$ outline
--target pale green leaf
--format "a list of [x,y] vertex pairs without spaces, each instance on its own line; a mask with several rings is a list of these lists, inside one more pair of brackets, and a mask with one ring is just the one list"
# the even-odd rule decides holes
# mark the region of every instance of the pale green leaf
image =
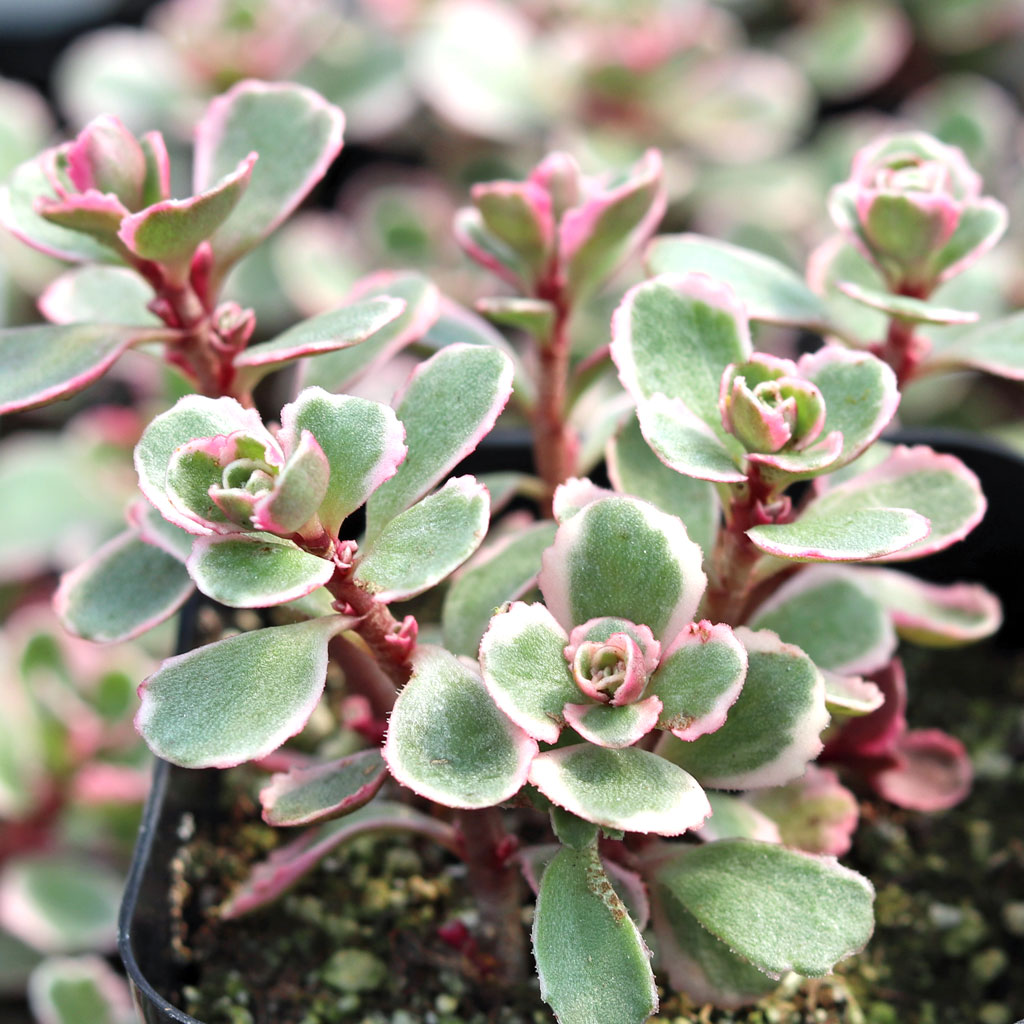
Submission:
[[301,550],[292,541],[264,533],[229,535],[197,538],[187,563],[188,573],[202,592],[222,605],[239,608],[261,608],[285,603],[304,596],[324,585],[333,577],[335,567],[333,562]]
[[741,626],[735,633],[748,651],[748,671],[739,697],[728,711],[724,726],[687,743],[666,735],[657,746],[658,753],[684,768],[705,786],[726,789],[759,788],[782,784],[800,775],[822,749],[820,734],[829,722],[823,677],[809,657],[797,647],[785,644],[769,631],[753,632]]
[[413,671],[409,682],[400,692],[391,715],[383,753],[393,777],[417,793],[445,806],[468,808],[488,807],[508,799],[524,785],[529,765],[537,751],[537,743],[513,723],[496,707],[476,671],[443,649],[420,644],[413,658]]
[[773,323],[802,326],[818,332],[827,330],[828,316],[824,303],[807,285],[797,272],[772,257],[719,240],[695,234],[658,236],[647,249],[645,261],[651,274],[700,272],[729,285],[743,303],[750,319]]
[[484,346],[454,344],[443,349],[417,368],[396,406],[396,412],[406,431],[407,456],[396,474],[376,491],[367,503],[367,544],[372,545],[387,523],[425,494],[471,451],[491,428],[508,399],[512,389],[512,363],[502,352]]
[[716,491],[709,482],[689,477],[668,468],[653,452],[643,437],[638,422],[633,418],[610,444],[608,450],[608,470],[616,489],[623,493],[633,495],[682,520],[691,539],[699,545],[703,552],[710,552],[717,534],[719,507]]
[[547,751],[537,756],[530,767],[529,781],[554,803],[584,819],[611,828],[634,832],[678,835],[701,824],[712,810],[700,785],[688,774],[658,755],[636,747],[613,749],[585,743]]
[[54,957],[47,960],[34,970],[29,980],[27,995],[32,1013],[39,1024],[134,1024],[136,1019],[127,982],[99,956],[84,956],[77,958]]
[[967,367],[1015,380],[1024,380],[1024,312],[1020,312],[1001,319],[981,324],[964,331],[953,344],[945,348],[925,364],[928,369]]
[[813,856],[772,844],[734,838],[691,848],[656,871],[659,886],[729,948],[761,970],[776,976],[791,970],[814,978],[829,973],[837,962],[863,948],[873,931],[873,888],[865,878],[839,865],[834,858]]
[[643,1024],[658,1008],[658,998],[649,961],[650,954],[638,930],[604,872],[596,849],[578,851],[566,848],[559,852],[548,866],[541,881],[533,927],[533,942],[542,995],[562,1024]]
[[39,299],[39,305],[47,320],[56,324],[87,323],[118,324],[128,326],[158,326],[162,322],[146,307],[155,297],[154,291],[137,272],[128,268],[102,265],[87,265],[69,270],[53,281]]
[[129,530],[112,539],[79,567],[64,575],[54,598],[55,607],[63,625],[74,634],[96,642],[109,643],[127,640],[153,627],[174,613],[193,591],[193,583],[180,560],[162,549],[142,540],[134,530]]
[[227,767],[266,756],[302,728],[322,695],[327,666],[327,644],[333,635],[352,626],[354,619],[331,615],[292,625],[261,629],[231,637],[168,660],[140,686],[141,706],[136,717],[136,726],[156,755],[185,767]]
[[406,599],[420,593],[439,582],[461,565],[477,548],[485,535],[489,519],[489,499],[486,489],[472,477],[458,477],[448,481],[442,489],[430,495],[390,520],[364,551],[354,575],[381,602]]
[[454,653],[474,657],[493,614],[503,605],[520,597],[539,573],[541,552],[552,543],[556,524],[549,522],[535,524],[519,532],[491,552],[481,552],[479,559],[456,577],[448,590],[442,611],[442,627],[445,647]]

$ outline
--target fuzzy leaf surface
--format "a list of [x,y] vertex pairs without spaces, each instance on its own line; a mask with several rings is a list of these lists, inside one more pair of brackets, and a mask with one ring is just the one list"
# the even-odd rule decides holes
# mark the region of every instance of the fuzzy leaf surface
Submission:
[[636,747],[613,749],[585,743],[547,751],[537,756],[530,767],[529,781],[554,803],[584,819],[611,828],[635,832],[677,835],[700,825],[711,812],[707,798],[699,784],[687,773],[658,755]]
[[393,777],[417,793],[446,806],[465,808],[489,807],[511,797],[524,784],[530,763],[537,751],[537,743],[504,715],[493,702],[477,672],[443,649],[421,644],[413,658],[413,671],[410,680],[399,694],[390,718],[383,754]]
[[61,325],[37,325],[0,330],[0,364],[4,369],[0,381],[0,414],[33,408],[75,394],[104,374],[123,352],[136,343],[156,334],[152,329],[119,325],[65,324]]
[[180,559],[141,539],[134,530],[129,530],[112,539],[80,566],[63,576],[54,598],[55,607],[63,625],[74,634],[96,642],[107,643],[120,642],[136,636],[161,622],[177,611],[193,590],[193,584]]
[[269,754],[302,728],[319,700],[326,676],[328,640],[354,623],[350,617],[330,616],[290,625],[265,628],[234,636],[169,659],[140,686],[141,705],[135,720],[137,728],[155,754],[184,767],[229,767]]
[[387,775],[387,770],[379,750],[374,747],[327,763],[274,774],[269,784],[260,790],[263,820],[274,826],[299,826],[343,816],[365,805],[376,795]]
[[550,1005],[561,1024],[643,1024],[659,1007],[647,946],[605,874],[596,849],[581,851],[565,848],[549,864],[541,880],[533,928],[533,944],[543,999]]
[[80,1024],[87,1021],[91,1024],[132,1024],[136,1019],[126,981],[99,956],[82,956],[74,958],[50,958],[34,970],[29,980],[27,994],[32,1015],[41,1024]]
[[282,410],[282,430],[294,444],[306,429],[316,438],[330,465],[329,487],[317,513],[329,535],[336,536],[343,520],[362,505],[379,486],[393,475],[406,454],[402,426],[392,410],[385,405],[353,396],[331,394],[318,387],[305,388],[297,399]]
[[690,537],[705,553],[711,550],[717,532],[719,507],[716,491],[709,482],[695,479],[669,469],[654,453],[644,438],[638,422],[632,418],[608,446],[608,471],[615,488],[622,493],[633,495],[682,520]]
[[162,323],[146,306],[154,297],[154,291],[136,272],[125,267],[102,265],[88,265],[73,268],[56,278],[45,290],[39,300],[39,307],[46,319],[55,324],[96,323],[157,327]]
[[872,512],[884,507],[911,510],[930,522],[930,531],[923,539],[880,554],[888,561],[904,560],[923,556],[944,549],[967,535],[982,518],[986,505],[977,476],[954,456],[937,453],[924,446],[908,447],[896,446],[884,461],[834,486],[825,485],[822,495],[808,505],[801,522],[813,517]]
[[760,607],[751,620],[751,628],[773,630],[783,641],[800,647],[820,668],[839,673],[871,672],[885,664],[895,651],[896,637],[889,617],[880,603],[852,572],[839,567],[816,566],[802,571],[789,580]]
[[387,523],[425,494],[474,448],[493,425],[511,395],[513,367],[510,360],[502,352],[483,346],[457,344],[446,347],[417,368],[396,406],[396,414],[405,427],[408,455],[396,474],[376,491],[367,503],[367,544],[372,545]]
[[658,745],[658,752],[696,777],[703,785],[714,788],[743,789],[780,785],[800,775],[822,749],[820,734],[829,722],[823,677],[809,657],[798,648],[782,643],[771,631],[754,632],[740,626],[735,633],[748,651],[748,671],[739,697],[728,712],[724,726],[687,743],[666,735]]
[[658,725],[684,740],[691,740],[720,728],[740,693],[747,670],[747,653],[729,626],[702,621],[684,628],[662,656],[661,661],[650,682],[648,692],[659,697],[663,706]]
[[363,343],[382,329],[397,320],[405,310],[405,300],[383,296],[356,302],[321,314],[301,322],[275,338],[247,347],[234,361],[235,367],[241,369],[246,380],[254,381],[285,364],[301,358],[335,351]]
[[579,699],[581,695],[573,680],[563,652],[569,637],[544,605],[515,602],[507,610],[501,611],[492,618],[480,644],[480,665],[487,689],[501,710],[532,737],[550,743],[557,741],[564,720],[563,709],[566,703]]
[[281,604],[305,596],[328,582],[334,574],[334,562],[301,550],[291,541],[264,532],[239,536],[214,536],[197,538],[187,564],[188,573],[202,592],[220,604],[237,608],[259,608]]
[[207,190],[235,169],[251,153],[259,154],[246,192],[211,240],[217,265],[222,271],[265,237],[299,204],[341,150],[344,118],[341,112],[310,89],[287,83],[266,83],[250,80],[241,82],[211,102],[197,128],[194,167],[194,188],[197,193]]
[[442,580],[462,564],[478,547],[486,533],[489,520],[489,497],[486,489],[473,478],[467,476],[452,479],[440,490],[428,496],[390,520],[365,551],[353,577],[366,585],[379,601],[387,602],[406,599],[421,593]]
[[671,638],[692,620],[706,585],[700,548],[690,540],[681,521],[644,502],[624,497],[613,497],[592,502],[559,527],[554,544],[543,555],[540,588],[555,619],[567,630],[595,618],[612,615],[650,628],[657,637]]
[[653,275],[700,272],[729,285],[746,308],[748,317],[753,320],[806,327],[818,331],[827,330],[828,316],[824,303],[807,285],[799,274],[781,262],[761,253],[712,238],[695,234],[658,236],[647,249],[645,260],[649,273]]
[[540,571],[541,553],[553,542],[556,524],[543,522],[533,525],[517,534],[497,550],[470,566],[453,581],[447,593],[442,611],[443,646],[457,654],[475,657],[492,616],[499,607],[520,597]]
[[611,353],[624,386],[638,404],[658,393],[678,399],[716,431],[721,431],[718,397],[721,377],[727,365],[745,361],[752,351],[745,311],[733,291],[701,274],[664,275],[630,289],[613,316]]
[[967,367],[1015,380],[1024,380],[1024,313],[1018,312],[1002,319],[981,324],[963,332],[952,345],[946,347],[926,364],[928,368]]
[[700,924],[740,956],[765,973],[777,976],[791,970],[813,978],[829,973],[836,963],[862,948],[873,931],[873,890],[868,880],[838,864],[834,858],[809,855],[772,844],[734,838],[692,848],[656,871],[657,883],[697,919]]

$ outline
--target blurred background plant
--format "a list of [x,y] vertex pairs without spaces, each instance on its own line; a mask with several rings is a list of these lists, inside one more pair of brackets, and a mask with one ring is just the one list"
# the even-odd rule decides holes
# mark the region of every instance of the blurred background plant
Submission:
[[[846,178],[856,149],[884,131],[920,129],[963,149],[990,195],[1009,208],[1010,232],[969,271],[936,288],[929,301],[945,308],[978,310],[986,323],[1022,305],[1022,124],[1024,8],[1017,0],[199,0],[69,3],[0,4],[0,180],[54,139],[74,132],[99,113],[114,113],[134,132],[161,129],[168,140],[174,185],[184,182],[190,161],[190,127],[211,97],[247,76],[308,83],[347,113],[346,151],[309,206],[232,272],[227,296],[256,311],[263,336],[337,305],[364,274],[384,268],[421,271],[448,297],[470,306],[494,292],[491,278],[461,253],[450,227],[471,183],[501,177],[519,179],[550,149],[571,151],[589,174],[624,166],[655,145],[664,152],[669,206],[661,231],[693,231],[764,252],[803,274],[813,253],[831,244],[829,259],[812,261],[811,284],[822,292],[831,319],[856,338],[883,337],[889,316],[835,288],[838,278],[877,287],[854,249],[837,250],[826,196]],[[0,610],[5,618],[0,667],[0,999],[25,993],[39,1022],[73,1021],[62,1006],[100,1007],[89,1020],[130,1021],[123,984],[101,958],[113,948],[115,906],[145,788],[146,757],[129,723],[136,683],[172,645],[167,631],[106,649],[67,638],[47,607],[57,577],[120,530],[135,484],[130,455],[143,426],[187,387],[172,371],[133,351],[100,381],[59,405],[4,417],[0,429]],[[966,426],[1024,449],[1020,382],[962,366],[910,382],[899,411],[903,425]],[[38,298],[65,267],[0,231],[0,327],[36,322]],[[640,272],[633,270],[582,314],[574,336],[580,357],[607,344],[608,314]],[[759,323],[757,348],[792,357],[805,339],[797,328]],[[386,401],[406,371],[401,367],[361,379],[350,391]],[[939,353],[956,343],[971,325],[939,322],[918,328]]]

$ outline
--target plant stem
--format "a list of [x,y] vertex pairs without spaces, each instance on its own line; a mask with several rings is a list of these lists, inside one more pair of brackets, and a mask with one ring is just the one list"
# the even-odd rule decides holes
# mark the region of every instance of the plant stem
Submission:
[[570,350],[568,327],[570,312],[559,286],[554,285],[540,290],[542,297],[553,303],[556,313],[551,333],[546,343],[538,346],[538,398],[533,424],[535,464],[545,487],[543,513],[551,517],[554,490],[575,473],[576,463],[577,439],[565,419],[565,412]]
[[916,333],[913,325],[894,316],[890,321],[886,339],[872,347],[872,352],[887,363],[895,372],[900,389],[915,375],[919,365],[929,350],[929,343]]
[[506,989],[521,982],[528,976],[526,943],[520,915],[522,906],[522,879],[513,856],[517,843],[504,828],[501,811],[495,806],[478,810],[459,810],[456,815],[469,885],[480,914],[480,935],[484,951],[494,958],[496,975]]

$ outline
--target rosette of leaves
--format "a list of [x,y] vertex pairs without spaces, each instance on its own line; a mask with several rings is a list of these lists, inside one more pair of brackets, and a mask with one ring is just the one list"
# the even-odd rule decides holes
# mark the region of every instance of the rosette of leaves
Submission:
[[17,238],[52,256],[82,265],[59,277],[43,294],[39,305],[50,324],[0,331],[0,356],[6,369],[0,391],[0,413],[26,409],[74,394],[101,376],[127,350],[156,343],[199,391],[211,396],[232,395],[247,403],[252,387],[267,373],[299,358],[334,351],[364,341],[403,314],[405,301],[381,295],[350,303],[293,327],[280,337],[250,345],[255,327],[255,314],[219,297],[226,274],[297,207],[342,149],[343,113],[307,87],[245,81],[212,102],[197,126],[192,196],[171,199],[169,161],[162,135],[154,131],[137,138],[112,116],[97,117],[75,138],[17,167],[0,195],[0,219]]
[[[480,645],[480,669],[438,648],[420,647],[390,720],[383,755],[394,778],[446,807],[481,808],[510,799],[524,786],[550,813],[562,850],[524,854],[538,889],[534,947],[544,997],[564,1022],[643,1021],[657,1008],[654,980],[640,929],[646,917],[622,890],[644,891],[636,873],[608,867],[598,852],[598,834],[651,833],[674,837],[699,826],[711,810],[704,788],[768,788],[796,779],[821,749],[820,733],[828,721],[823,678],[807,654],[770,633],[693,621],[706,588],[700,551],[679,520],[634,497],[608,496],[591,486],[569,485],[555,495],[559,529],[544,555],[539,584],[544,603],[514,602],[494,617]],[[679,944],[711,971],[718,964],[759,977],[762,993],[784,969],[821,973],[865,942],[871,929],[870,886],[830,861],[743,839],[737,852],[724,843],[710,844],[715,853],[698,859],[723,894],[734,855],[745,863],[770,862],[777,881],[755,897],[756,909],[730,933],[724,902],[705,914],[693,904],[688,875],[674,846],[652,861],[650,878],[664,877],[663,913],[680,932]],[[807,909],[834,890],[843,898],[826,937]],[[755,936],[767,920],[779,945],[769,957]],[[805,914],[795,943],[786,943],[784,916]],[[664,740],[650,750],[653,729],[674,740],[664,757]],[[799,904],[783,909],[782,888]],[[702,923],[682,934],[696,912]],[[669,878],[668,862],[680,870]]]
[[[957,460],[922,447],[910,449],[876,446],[864,455],[891,419],[900,400],[893,371],[873,355],[828,345],[793,364],[752,354],[746,311],[732,290],[697,273],[660,276],[631,289],[614,315],[612,354],[624,385],[635,401],[641,433],[661,462],[678,473],[715,483],[727,522],[711,555],[712,589],[741,588],[727,598],[732,622],[752,584],[773,575],[792,562],[841,562],[919,557],[945,547],[964,536],[980,520],[985,506],[976,477]],[[796,508],[785,493],[791,483],[813,479],[811,497]]]
[[[441,581],[475,551],[487,529],[490,502],[486,488],[469,475],[434,488],[488,431],[511,393],[512,367],[506,355],[490,347],[453,344],[419,366],[392,408],[367,400],[308,388],[283,409],[278,430],[267,430],[256,412],[227,397],[188,396],[152,421],[135,450],[140,487],[153,508],[136,510],[136,525],[63,579],[56,601],[70,628],[96,639],[118,639],[144,629],[172,613],[194,584],[213,600],[233,608],[260,608],[294,602],[306,621],[246,632],[172,659],[143,683],[137,725],[154,752],[185,766],[227,766],[266,755],[301,728],[322,694],[330,638],[354,628],[384,664],[402,667],[415,643],[416,621],[394,622],[385,605],[416,596]],[[367,529],[359,541],[338,536],[346,518],[365,505]],[[153,577],[153,564],[161,566],[165,580]]]

